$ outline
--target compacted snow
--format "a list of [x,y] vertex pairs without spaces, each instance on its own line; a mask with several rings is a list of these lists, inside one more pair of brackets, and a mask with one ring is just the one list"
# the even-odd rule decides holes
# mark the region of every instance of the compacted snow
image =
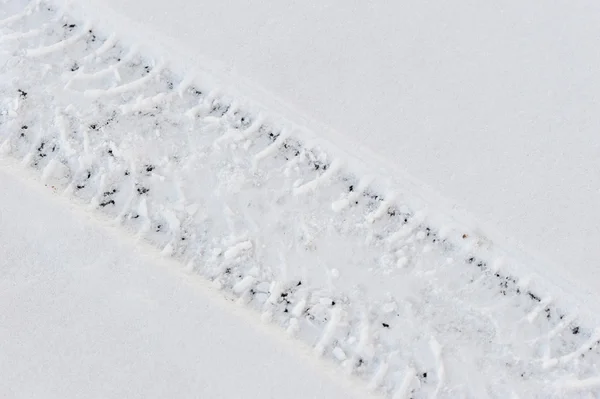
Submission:
[[[599,390],[599,300],[591,271],[586,284],[561,269],[532,264],[514,247],[502,248],[476,227],[453,223],[442,200],[412,179],[379,178],[392,170],[365,162],[360,165],[345,149],[351,139],[325,143],[288,120],[273,117],[264,107],[200,73],[201,79],[172,52],[132,45],[132,38],[93,19],[82,19],[85,10],[36,1],[6,0],[0,16],[0,156],[34,172],[41,186],[113,223],[124,234],[150,245],[181,267],[204,278],[211,286],[261,320],[311,348],[315,355],[358,378],[367,389],[396,399],[419,398],[595,397]],[[150,294],[132,295],[146,289],[120,281],[138,275],[142,282],[161,271],[143,272],[146,262],[123,262],[109,255],[91,269],[122,283],[123,308],[140,299],[153,306],[154,297],[169,299],[178,278],[152,282]],[[203,319],[217,316],[191,313],[180,334],[191,334],[195,328],[206,328]],[[174,296],[172,305],[186,315],[198,306],[211,307]],[[6,264],[7,284],[26,290],[27,283]],[[63,272],[56,284],[66,284],[80,272],[56,266],[52,272]],[[20,245],[48,245],[47,254],[63,239],[48,240],[46,236]],[[179,316],[175,314],[141,317],[140,323],[160,320]],[[16,224],[13,200],[1,209]],[[74,263],[86,251],[64,250]],[[171,353],[170,347],[153,348],[157,358]],[[107,313],[115,312],[120,299],[115,297]],[[121,245],[117,234],[104,245]],[[125,250],[122,257],[141,257],[150,250],[134,255]],[[58,219],[56,211],[40,211]],[[11,235],[12,227],[3,227],[3,234]],[[91,232],[80,239],[89,244]],[[232,75],[228,85],[238,85]],[[7,335],[21,330],[8,328]],[[14,363],[17,355],[6,356]],[[186,295],[198,295],[190,288]]]

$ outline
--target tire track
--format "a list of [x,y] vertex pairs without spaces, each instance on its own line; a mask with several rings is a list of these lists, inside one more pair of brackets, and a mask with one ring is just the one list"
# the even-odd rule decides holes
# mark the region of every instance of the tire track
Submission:
[[506,274],[500,265],[481,259],[462,243],[444,236],[421,215],[400,202],[401,190],[392,189],[381,195],[375,179],[347,174],[343,161],[304,144],[287,129],[271,125],[264,116],[247,114],[236,102],[169,70],[164,62],[146,59],[134,49],[119,49],[115,35],[101,36],[92,25],[73,21],[45,3],[33,2],[13,17],[0,15],[5,49],[1,64],[0,152],[40,171],[43,184],[115,220],[132,233],[156,245],[163,255],[175,257],[188,267],[210,279],[227,296],[257,311],[263,320],[280,325],[293,336],[314,346],[316,354],[336,360],[348,372],[362,377],[371,388],[393,397],[560,397],[564,390],[592,395],[598,392],[598,331],[560,307],[560,299],[547,297],[529,288],[529,281]]

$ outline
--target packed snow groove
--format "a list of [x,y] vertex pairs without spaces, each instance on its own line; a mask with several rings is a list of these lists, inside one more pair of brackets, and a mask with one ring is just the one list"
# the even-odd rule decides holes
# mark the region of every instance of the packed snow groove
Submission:
[[378,193],[371,179],[346,173],[342,159],[332,159],[325,151],[308,146],[286,129],[247,112],[234,101],[170,70],[164,62],[149,59],[107,32],[97,32],[92,24],[73,20],[51,4],[39,1],[5,0],[0,11],[0,154],[20,160],[24,166],[38,170],[44,185],[96,210],[209,280],[228,297],[256,310],[263,320],[279,325],[292,336],[313,346],[317,354],[337,361],[347,372],[362,377],[371,389],[395,398],[518,397],[600,397],[599,358],[600,332],[560,306],[560,301],[529,289],[528,282],[503,272],[501,265],[480,258],[459,241],[442,235],[423,216],[398,202],[394,193]]

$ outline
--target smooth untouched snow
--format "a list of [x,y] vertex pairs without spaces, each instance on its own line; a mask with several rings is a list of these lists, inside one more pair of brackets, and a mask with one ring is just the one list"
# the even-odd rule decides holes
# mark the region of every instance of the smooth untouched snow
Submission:
[[14,177],[14,170],[0,169],[0,374],[0,398],[86,398],[299,398],[364,398],[365,393],[342,383],[330,372],[284,341],[276,333],[249,320],[237,306],[233,306],[213,294],[198,278],[179,272],[167,263],[142,255],[148,249],[133,245],[129,239],[117,241],[118,233],[95,223],[85,214]]
[[199,72],[204,70],[221,79],[221,86],[248,93],[252,99],[327,138],[369,166],[382,165],[384,175],[398,177],[406,171],[423,185],[449,199],[445,208],[465,222],[478,227],[498,245],[522,252],[521,257],[540,271],[550,269],[572,283],[592,290],[600,284],[600,216],[597,206],[600,200],[600,115],[597,111],[600,98],[600,52],[600,4],[593,0],[508,2],[421,2],[324,0],[317,2],[274,2],[159,0],[144,1],[88,0],[78,3],[95,21],[104,22],[115,30],[164,53],[176,54]]

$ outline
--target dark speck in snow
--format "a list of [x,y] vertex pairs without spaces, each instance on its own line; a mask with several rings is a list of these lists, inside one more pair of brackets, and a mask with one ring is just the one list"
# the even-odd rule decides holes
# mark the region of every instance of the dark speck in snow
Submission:
[[112,205],[116,204],[114,200],[110,200],[102,203],[100,203],[101,208],[102,207],[106,207],[105,206],[113,204]]

